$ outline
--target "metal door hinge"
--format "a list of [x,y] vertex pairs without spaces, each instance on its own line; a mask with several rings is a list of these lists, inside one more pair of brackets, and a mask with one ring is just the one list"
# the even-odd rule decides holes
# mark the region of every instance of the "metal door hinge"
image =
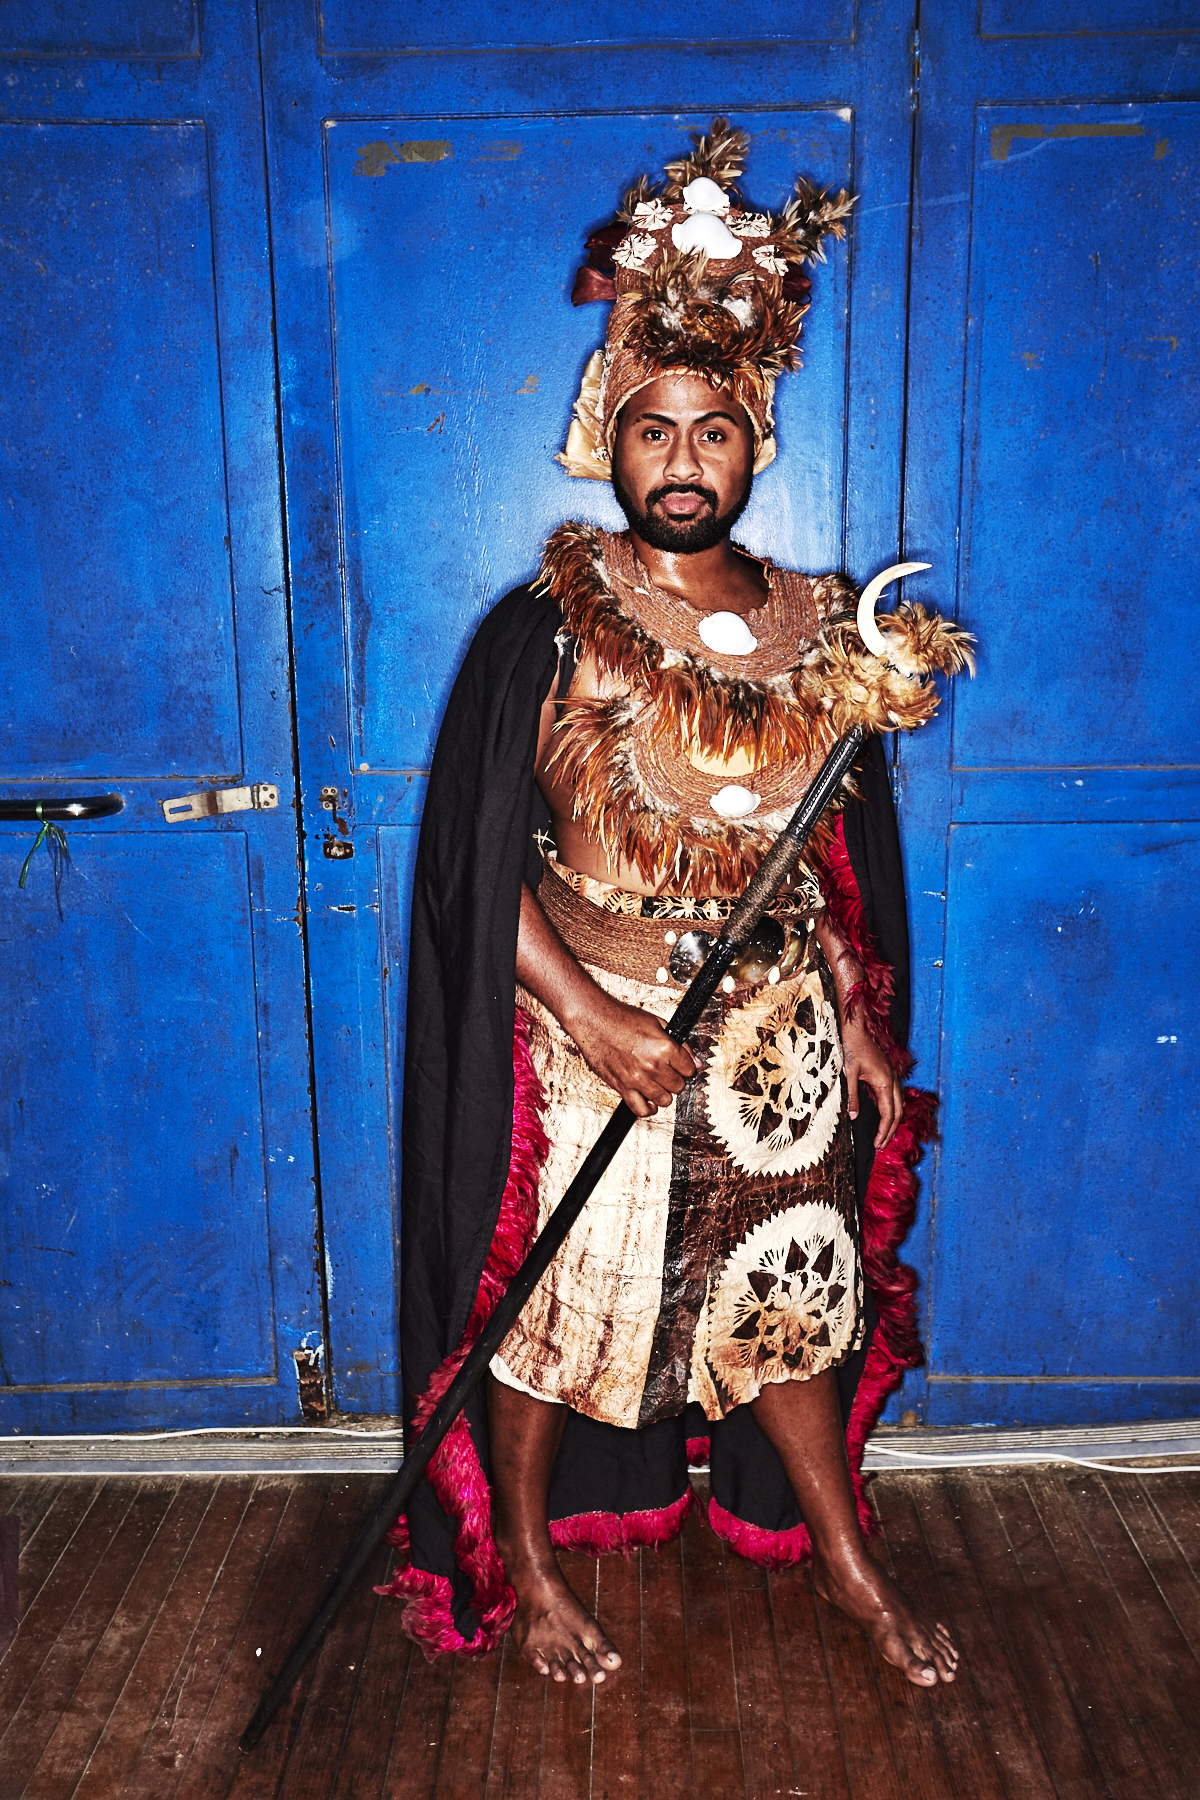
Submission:
[[920,28],[914,28],[911,41],[910,111],[915,114],[919,106],[921,67]]
[[278,786],[270,783],[257,783],[249,786],[210,790],[162,801],[161,806],[165,819],[170,823],[249,810],[273,810],[279,806]]

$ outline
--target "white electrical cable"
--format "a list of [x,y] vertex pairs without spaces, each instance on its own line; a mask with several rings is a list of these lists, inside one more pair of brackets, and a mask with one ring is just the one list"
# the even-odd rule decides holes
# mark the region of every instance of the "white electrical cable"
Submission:
[[326,1426],[267,1426],[238,1428],[213,1426],[202,1428],[188,1428],[155,1433],[14,1435],[10,1437],[0,1437],[0,1446],[6,1443],[44,1444],[49,1443],[109,1442],[137,1444],[204,1435],[219,1435],[224,1437],[296,1434],[310,1438],[319,1435],[332,1435],[336,1437],[360,1437],[374,1440],[402,1436],[403,1427],[389,1428],[374,1431],[348,1427]]
[[1107,1472],[1148,1474],[1200,1472],[1200,1464],[1161,1466],[1135,1465],[1132,1459],[1130,1463],[1107,1463],[1065,1454],[1031,1455],[1027,1453],[1008,1453],[998,1452],[987,1455],[941,1456],[871,1444],[867,1449],[879,1454],[906,1458],[909,1466],[916,1465],[945,1468],[969,1468],[995,1466],[1034,1466],[1047,1463],[1059,1463]]

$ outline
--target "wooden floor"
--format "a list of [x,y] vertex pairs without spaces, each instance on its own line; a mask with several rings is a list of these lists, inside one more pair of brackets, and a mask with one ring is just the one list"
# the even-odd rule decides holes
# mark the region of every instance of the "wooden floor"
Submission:
[[927,1695],[879,1664],[857,1631],[814,1598],[802,1574],[765,1575],[724,1550],[695,1513],[681,1540],[656,1558],[568,1559],[570,1578],[627,1655],[624,1672],[596,1693],[546,1684],[506,1650],[479,1663],[427,1663],[400,1634],[398,1604],[375,1599],[368,1580],[256,1754],[242,1759],[235,1745],[263,1685],[387,1478],[287,1477],[0,1481],[0,1512],[21,1514],[21,1629],[0,1667],[0,1800],[224,1800],[427,1800],[590,1800],[810,1796],[881,1800],[1200,1797],[1200,1477],[1054,1471],[887,1473],[872,1488],[885,1530],[882,1551],[909,1592],[949,1614],[965,1658],[958,1683]]

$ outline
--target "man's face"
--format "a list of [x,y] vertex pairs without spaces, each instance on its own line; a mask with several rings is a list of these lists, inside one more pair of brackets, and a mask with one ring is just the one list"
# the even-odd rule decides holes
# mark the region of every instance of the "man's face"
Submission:
[[697,375],[667,374],[635,393],[620,414],[613,458],[613,489],[632,529],[648,544],[661,551],[688,554],[711,549],[727,536],[750,499],[754,445],[751,424],[743,408],[728,391],[715,389]]

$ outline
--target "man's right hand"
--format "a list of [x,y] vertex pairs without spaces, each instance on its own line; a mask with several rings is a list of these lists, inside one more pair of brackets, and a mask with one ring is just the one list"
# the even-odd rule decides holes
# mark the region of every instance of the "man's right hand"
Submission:
[[593,1004],[585,1010],[569,1013],[561,1022],[596,1075],[614,1090],[637,1117],[655,1115],[660,1107],[669,1106],[699,1065],[686,1046],[678,1046],[655,1017],[593,989]]
[[574,1041],[594,1074],[616,1091],[637,1117],[646,1117],[669,1105],[699,1066],[686,1047],[677,1046],[654,1016],[614,999],[593,980],[559,938],[527,885],[522,892],[516,971],[519,982],[548,1008]]

